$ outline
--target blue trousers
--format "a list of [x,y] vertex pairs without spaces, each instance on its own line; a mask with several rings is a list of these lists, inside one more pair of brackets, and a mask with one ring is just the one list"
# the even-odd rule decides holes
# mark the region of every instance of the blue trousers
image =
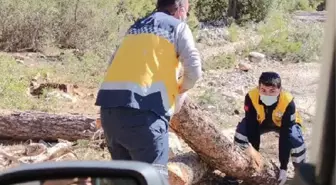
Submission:
[[[257,151],[259,151],[260,139],[260,135],[269,131],[280,131],[276,128],[271,129],[260,127],[259,126],[259,130],[256,130],[255,127],[248,124],[244,118],[237,126],[235,135],[234,140],[235,143],[243,147],[243,148],[247,146],[249,142]],[[289,134],[290,148],[291,153],[290,153],[293,164],[295,166],[303,162],[305,162],[306,158],[306,148],[304,140],[302,134],[300,126],[298,124],[294,124],[291,129],[291,133]]]
[[152,164],[168,179],[168,172],[167,167],[169,151],[168,140],[168,122],[153,112],[123,107],[118,107],[116,108],[101,108],[101,121],[108,146],[109,151],[113,160],[132,160],[144,162]]

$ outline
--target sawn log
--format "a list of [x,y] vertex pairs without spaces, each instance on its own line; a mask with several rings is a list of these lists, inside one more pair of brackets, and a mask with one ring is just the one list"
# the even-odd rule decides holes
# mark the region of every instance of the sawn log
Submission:
[[209,170],[208,165],[203,162],[197,154],[193,151],[191,149],[183,140],[179,139],[174,132],[169,132],[169,142],[170,150],[168,167],[169,177],[169,183],[172,185],[191,185],[199,182],[203,177]]
[[[91,139],[97,129],[96,120],[85,116],[65,114],[53,114],[42,112],[29,111],[29,112],[0,113],[0,138],[5,138],[9,139],[22,140],[55,140],[62,139],[72,141],[80,139]],[[197,154],[194,152],[181,140],[172,132],[170,132],[169,145],[170,143],[169,166],[169,172],[171,184],[178,185],[189,185],[198,182],[204,175],[208,169],[207,165],[202,162]],[[101,140],[104,136],[102,133]]]
[[277,180],[278,168],[273,163],[266,160],[256,151],[251,146],[245,151],[233,144],[233,141],[229,139],[224,135],[223,135],[218,127],[210,118],[211,116],[202,110],[187,97],[180,111],[176,114],[173,117],[170,124],[171,128],[200,156],[202,160],[212,167],[219,170],[229,176],[235,177],[249,184],[268,185],[277,185]]
[[84,116],[78,115],[71,115],[53,114],[42,112],[16,112],[12,113],[0,113],[0,138],[14,139],[19,140],[39,139],[48,140],[53,140],[62,139],[70,141],[81,139],[88,139],[92,136],[96,129],[95,126],[95,119]]

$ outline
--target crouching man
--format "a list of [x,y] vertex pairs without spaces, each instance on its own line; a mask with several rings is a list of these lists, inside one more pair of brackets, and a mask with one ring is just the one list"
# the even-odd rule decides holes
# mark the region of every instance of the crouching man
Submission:
[[244,107],[245,111],[245,118],[237,125],[234,141],[237,144],[243,147],[248,146],[249,142],[259,152],[260,139],[260,135],[269,131],[275,131],[279,132],[279,157],[280,163],[279,184],[281,185],[285,184],[287,177],[287,167],[290,155],[295,168],[301,163],[305,162],[306,158],[306,149],[301,130],[302,120],[296,109],[293,96],[281,88],[281,78],[276,72],[263,72],[259,79],[259,86],[249,91],[245,98],[245,103]]

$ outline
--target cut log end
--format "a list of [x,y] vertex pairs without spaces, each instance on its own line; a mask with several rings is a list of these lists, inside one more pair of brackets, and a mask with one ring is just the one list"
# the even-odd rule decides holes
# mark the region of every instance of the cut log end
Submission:
[[186,170],[182,167],[175,163],[169,163],[168,166],[169,179],[169,183],[172,185],[188,185],[189,180],[188,179],[188,174]]

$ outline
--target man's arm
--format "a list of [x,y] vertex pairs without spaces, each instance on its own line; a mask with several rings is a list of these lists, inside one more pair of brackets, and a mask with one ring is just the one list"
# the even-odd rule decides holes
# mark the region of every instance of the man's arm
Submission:
[[183,67],[184,73],[183,72],[182,83],[180,89],[180,94],[181,92],[186,91],[194,87],[195,83],[200,79],[202,75],[201,62],[200,54],[198,50],[195,45],[194,39],[191,31],[187,24],[184,23],[180,23],[177,28],[176,31],[176,50],[177,52]]
[[247,126],[247,134],[249,141],[254,148],[258,151],[259,151],[260,141],[260,137],[259,124],[257,120],[257,113],[255,108],[252,103],[252,101],[249,95],[247,94],[245,97],[244,107],[245,113],[245,119]]
[[287,170],[287,166],[289,161],[291,147],[290,136],[291,130],[293,125],[296,124],[295,121],[295,112],[296,110],[294,101],[292,100],[289,104],[282,118],[282,121],[280,130],[279,147],[279,151],[280,169],[285,170]]

